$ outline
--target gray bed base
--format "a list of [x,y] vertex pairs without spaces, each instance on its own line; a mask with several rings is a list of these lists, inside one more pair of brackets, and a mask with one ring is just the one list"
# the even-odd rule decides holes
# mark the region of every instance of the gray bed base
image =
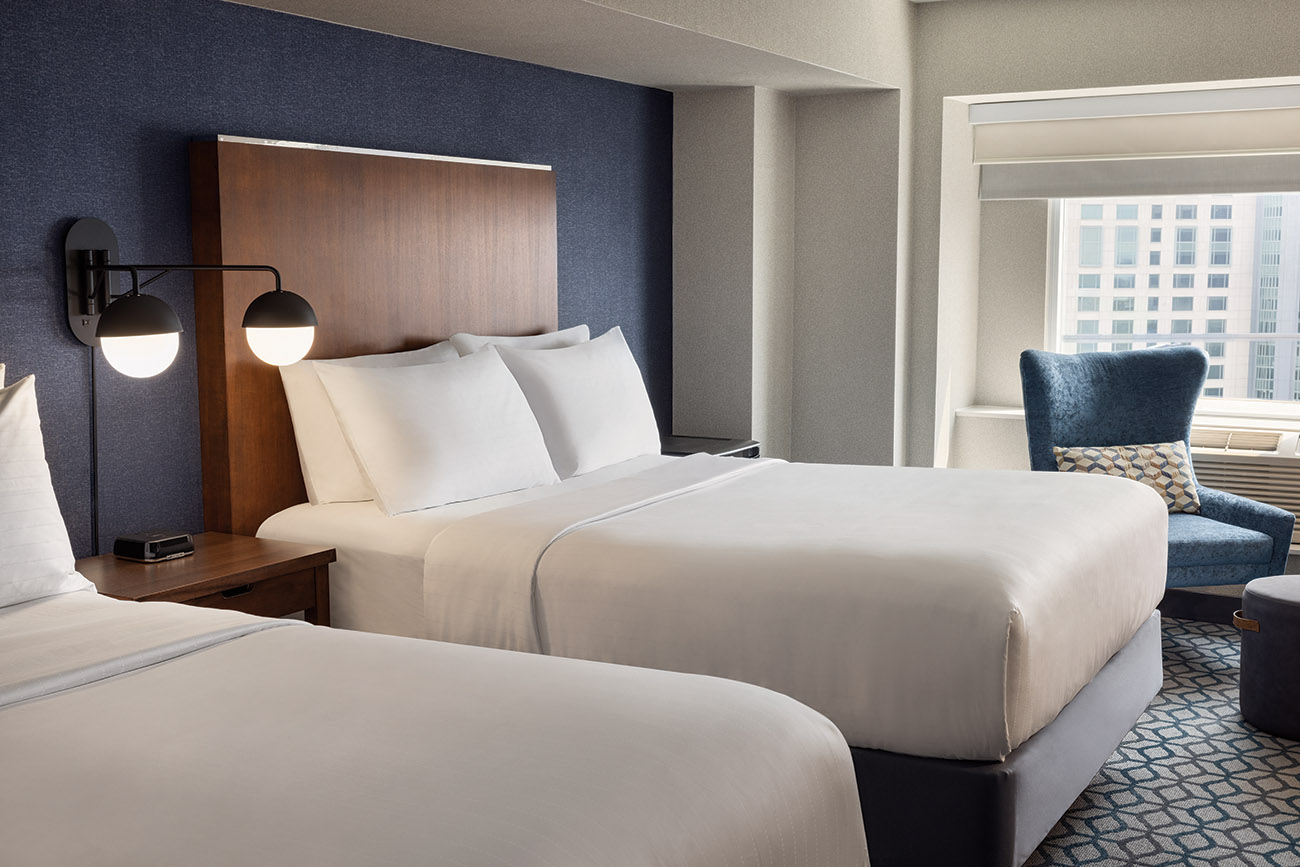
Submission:
[[946,760],[911,756],[871,749],[852,748],[872,867],[1020,867],[1084,790],[1159,691],[1163,680],[1160,619],[1158,611],[1051,722],[1000,762]]

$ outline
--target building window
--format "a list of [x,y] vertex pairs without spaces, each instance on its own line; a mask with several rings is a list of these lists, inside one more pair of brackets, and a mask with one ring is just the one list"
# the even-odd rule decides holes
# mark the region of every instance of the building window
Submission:
[[1173,289],[1190,289],[1194,288],[1194,274],[1188,273],[1173,274]]
[[1130,312],[1135,310],[1135,298],[1131,296],[1118,297],[1113,298],[1112,307],[1112,311],[1117,312]]
[[1214,266],[1229,266],[1231,262],[1232,229],[1228,227],[1215,227],[1211,229],[1210,256],[1209,265]]
[[1227,311],[1228,296],[1209,296],[1207,300],[1207,309],[1210,311]]
[[1100,274],[1080,274],[1078,280],[1078,288],[1083,289],[1100,289]]
[[1224,368],[1224,364],[1212,364],[1208,366],[1207,379],[1223,379]]
[[1228,220],[1232,219],[1232,205],[1211,205],[1210,212],[1210,218],[1213,220]]
[[1211,319],[1207,321],[1207,333],[1216,334],[1221,334],[1226,333],[1226,319]]
[[1138,220],[1138,205],[1134,204],[1121,204],[1116,206],[1116,220]]
[[1100,204],[1082,204],[1080,208],[1080,218],[1083,220],[1101,220],[1103,217],[1103,206]]
[[1132,335],[1134,332],[1132,320],[1113,320],[1111,333],[1117,335]]
[[1136,266],[1137,260],[1138,230],[1136,226],[1117,226],[1115,230],[1115,266],[1119,267]]
[[1207,288],[1212,289],[1227,289],[1229,286],[1229,276],[1226,272],[1207,275]]
[[1099,320],[1079,320],[1076,325],[1076,333],[1080,335],[1095,335],[1099,334]]
[[1150,229],[1149,243],[1154,244],[1160,244],[1162,237],[1162,229],[1158,227]]
[[1160,275],[1156,274],[1151,274],[1148,278],[1148,288],[1152,289],[1156,289],[1160,288]]
[[1193,322],[1189,319],[1176,319],[1171,321],[1171,333],[1178,334],[1190,334],[1192,330],[1191,326]]
[[1176,220],[1194,220],[1197,216],[1197,205],[1185,205],[1181,204],[1176,206],[1175,213]]
[[1151,220],[1159,220],[1163,218],[1163,205],[1155,204],[1151,206]]
[[1096,352],[1098,348],[1098,344],[1094,342],[1087,343],[1082,343],[1078,344],[1077,353],[1087,353]]
[[1081,226],[1080,231],[1079,267],[1100,267],[1102,258],[1102,246],[1103,228],[1099,226]]
[[1081,296],[1077,299],[1078,303],[1077,308],[1078,312],[1100,312],[1100,298],[1096,296]]
[[1146,323],[1146,334],[1159,334],[1159,322],[1155,319],[1149,319]]
[[1149,259],[1148,264],[1151,266],[1159,266],[1161,262],[1161,252],[1158,250],[1151,250],[1149,253]]
[[1211,398],[1223,397],[1224,388],[1215,386],[1217,387],[1209,387],[1203,389],[1203,397],[1213,397]]
[[1207,342],[1205,348],[1208,356],[1212,358],[1222,358],[1225,353],[1225,343],[1221,342]]
[[1147,298],[1147,311],[1159,311],[1159,298],[1153,296]]
[[1193,310],[1194,300],[1192,296],[1175,296],[1172,300],[1172,311],[1184,312]]
[[[1175,265],[1186,266],[1195,266],[1195,251],[1197,231],[1195,227],[1178,227],[1176,231]],[[1084,231],[1088,228],[1096,228],[1100,233],[1100,227],[1087,227]],[[1100,257],[1100,251],[1098,251],[1098,260]]]
[[1132,343],[1128,342],[1121,343],[1112,343],[1111,350],[1114,351],[1127,351],[1132,349]]
[[1136,286],[1136,275],[1132,274],[1116,274],[1113,278],[1113,289],[1134,289]]

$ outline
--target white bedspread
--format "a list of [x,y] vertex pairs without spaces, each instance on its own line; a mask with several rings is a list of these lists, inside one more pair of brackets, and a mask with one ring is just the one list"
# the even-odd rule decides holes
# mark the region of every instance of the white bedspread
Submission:
[[[0,708],[4,765],[0,782],[0,861],[17,865],[119,864],[128,865],[556,865],[860,865],[867,859],[851,761],[843,738],[827,719],[779,694],[728,681],[315,627],[263,628],[282,623],[166,604],[120,602],[88,594],[71,595],[0,611],[6,683],[28,684],[27,699]],[[94,667],[100,642],[108,645],[100,660],[136,660],[72,687],[62,673]]]
[[1152,613],[1164,590],[1167,514],[1158,494],[1137,482],[1095,475],[972,471],[750,462],[699,455],[601,485],[489,511],[455,522],[434,536],[426,555],[425,602],[430,638],[728,677],[762,685],[796,698],[832,718],[852,745],[941,758],[999,759],[1051,721]]

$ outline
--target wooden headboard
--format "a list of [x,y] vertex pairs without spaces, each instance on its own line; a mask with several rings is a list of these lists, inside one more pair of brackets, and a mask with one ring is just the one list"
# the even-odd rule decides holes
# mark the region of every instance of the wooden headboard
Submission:
[[[191,144],[193,262],[204,264],[269,264],[281,270],[285,288],[302,295],[314,306],[320,322],[309,357],[326,358],[417,348],[459,332],[531,335],[557,326],[557,285],[555,179],[548,168],[223,138]],[[274,287],[266,272],[195,274],[198,368],[205,525],[208,530],[252,534],[267,516],[306,499],[291,423],[278,370],[255,359],[240,328],[244,310],[253,297]]]

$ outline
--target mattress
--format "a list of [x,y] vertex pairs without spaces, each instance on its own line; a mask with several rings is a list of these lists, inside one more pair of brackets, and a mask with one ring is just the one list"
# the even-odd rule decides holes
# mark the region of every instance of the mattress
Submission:
[[79,592],[0,610],[0,691],[0,743],[5,744],[5,772],[0,778],[0,832],[6,864],[47,865],[82,863],[223,865],[244,863],[485,865],[523,863],[572,865],[865,864],[866,851],[851,761],[844,740],[827,719],[777,693],[723,680],[299,625],[164,603],[131,603]]
[[[725,677],[769,687],[821,711],[839,726],[852,746],[939,758],[1000,760],[1053,719],[1153,613],[1164,589],[1167,511],[1155,491],[1126,479],[1089,475],[794,464],[696,455],[636,468],[578,486],[566,482],[458,515],[431,516],[424,559],[423,634],[434,639]],[[310,541],[336,544],[338,539],[319,534]]]

